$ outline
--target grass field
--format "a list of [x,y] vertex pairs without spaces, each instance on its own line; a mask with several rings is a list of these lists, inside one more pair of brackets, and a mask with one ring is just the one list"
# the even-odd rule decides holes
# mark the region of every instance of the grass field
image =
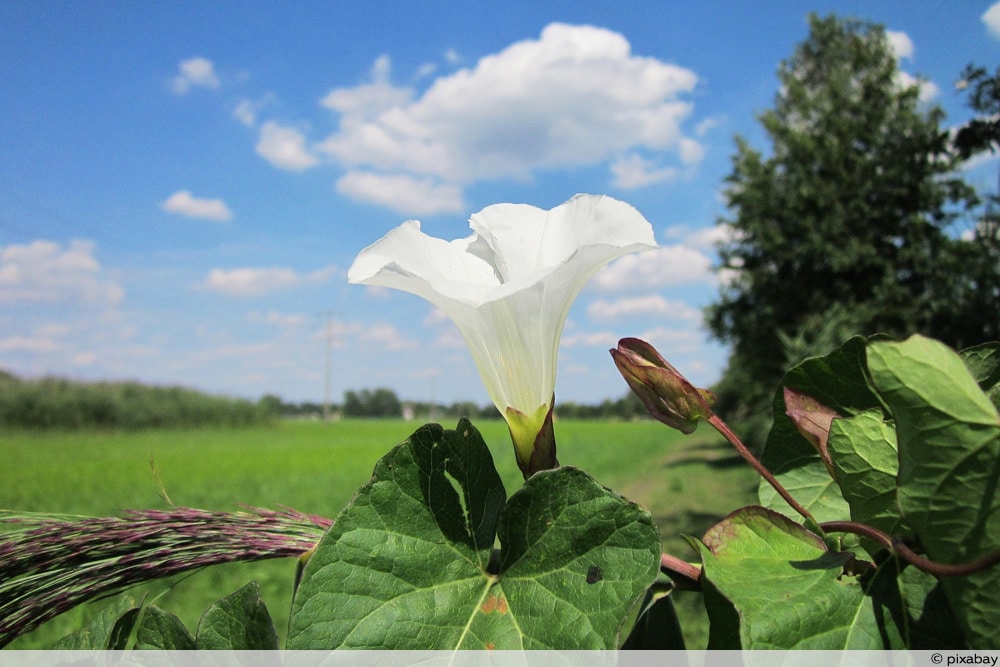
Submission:
[[[242,430],[211,430],[128,432],[40,432],[0,433],[0,509],[110,516],[124,508],[166,508],[160,485],[174,505],[214,510],[237,510],[241,504],[274,508],[282,505],[333,518],[369,477],[375,461],[418,427],[416,423],[348,420],[340,422],[283,422],[273,427]],[[591,422],[562,420],[555,425],[560,463],[578,466],[624,496],[647,507],[655,517],[666,551],[693,560],[693,555],[680,533],[699,535],[725,514],[754,500],[755,474],[705,426],[688,438],[655,422]],[[256,578],[280,634],[284,631],[290,604],[294,561],[279,560],[260,563],[219,566],[133,592],[134,597],[163,594],[157,604],[179,615],[193,630],[207,605]],[[522,484],[503,421],[483,421],[476,424],[491,449],[509,495]],[[78,609],[11,643],[10,648],[43,648],[79,626],[90,609]],[[703,648],[707,637],[699,595],[687,593],[676,598],[690,648]]]

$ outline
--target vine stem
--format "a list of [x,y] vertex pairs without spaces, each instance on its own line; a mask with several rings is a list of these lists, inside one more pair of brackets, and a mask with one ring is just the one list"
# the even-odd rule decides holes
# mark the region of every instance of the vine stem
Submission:
[[690,590],[699,590],[702,571],[698,566],[666,553],[661,553],[661,569],[670,575],[672,579],[679,589]]
[[857,534],[870,539],[893,552],[910,564],[924,572],[940,577],[948,577],[967,576],[990,568],[1000,563],[1000,550],[997,550],[971,562],[958,564],[950,564],[938,563],[916,553],[899,538],[892,537],[881,531],[868,525],[845,521],[833,521],[820,524],[821,528],[825,531]]
[[707,418],[708,422],[734,446],[739,453],[750,465],[757,472],[762,476],[789,505],[805,519],[815,525],[819,525],[809,511],[796,500],[781,484],[776,478],[745,445],[723,420],[713,413]]

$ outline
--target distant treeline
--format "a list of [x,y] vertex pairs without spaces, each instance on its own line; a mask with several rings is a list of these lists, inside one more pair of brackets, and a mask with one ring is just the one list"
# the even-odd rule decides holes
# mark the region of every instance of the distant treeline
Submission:
[[78,382],[58,378],[22,379],[0,370],[0,428],[55,429],[98,428],[129,429],[216,426],[242,426],[264,423],[275,417],[272,406],[263,401],[258,402],[211,395],[180,387],[160,387],[131,382]]
[[[480,406],[473,402],[456,402],[449,405],[431,402],[402,401],[391,389],[380,388],[373,390],[346,391],[343,404],[326,406],[331,416],[353,418],[399,418],[430,421],[439,419],[467,417],[473,420],[494,419],[502,418],[497,409],[491,404]],[[645,417],[647,413],[639,400],[631,393],[617,400],[606,400],[596,405],[589,405],[557,401],[556,406],[557,417],[573,419],[615,419],[628,420]],[[323,415],[323,405],[315,402],[287,403],[275,396],[266,396],[261,400],[273,413],[288,417],[319,417]]]
[[[0,428],[51,429],[105,428],[114,429],[177,428],[212,426],[245,426],[263,424],[277,418],[323,418],[324,405],[314,402],[291,403],[271,394],[256,401],[217,396],[185,388],[152,386],[134,382],[80,382],[60,378],[22,379],[0,369]],[[431,421],[467,417],[473,420],[500,419],[500,414],[492,404],[480,406],[473,402],[458,402],[448,405],[431,402],[401,401],[391,389],[345,391],[343,404],[326,405],[326,412],[333,418],[383,418]],[[597,405],[556,402],[557,418],[582,419],[614,419],[629,420],[647,416],[639,400],[630,394],[618,400],[606,400]]]

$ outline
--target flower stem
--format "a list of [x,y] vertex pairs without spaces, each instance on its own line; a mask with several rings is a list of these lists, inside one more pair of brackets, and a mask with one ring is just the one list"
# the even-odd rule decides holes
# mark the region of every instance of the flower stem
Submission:
[[666,553],[661,553],[661,570],[668,574],[674,582],[678,589],[689,590],[700,590],[700,581],[702,570],[698,566]]
[[959,564],[950,564],[938,563],[916,553],[899,538],[891,536],[877,529],[867,525],[848,521],[831,521],[819,525],[825,531],[856,534],[874,541],[897,555],[905,561],[922,571],[938,577],[948,577],[967,576],[990,568],[1000,563],[1000,550],[994,551],[973,561]]
[[810,524],[815,527],[819,526],[810,512],[795,499],[781,484],[776,478],[745,445],[723,420],[713,413],[707,418],[708,422],[734,446],[739,453],[750,465],[753,469],[765,479],[784,500]]

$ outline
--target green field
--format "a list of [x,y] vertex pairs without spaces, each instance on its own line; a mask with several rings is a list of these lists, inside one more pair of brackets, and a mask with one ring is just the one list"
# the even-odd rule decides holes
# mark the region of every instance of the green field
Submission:
[[[127,432],[40,432],[0,433],[0,509],[110,516],[125,508],[166,508],[160,485],[174,505],[214,510],[238,510],[240,505],[287,507],[333,518],[369,477],[374,463],[394,445],[405,439],[420,424],[397,421],[347,421],[335,422],[283,422],[273,427],[253,429]],[[704,425],[695,435],[686,437],[655,422],[601,422],[561,420],[555,425],[560,463],[585,469],[601,482],[652,511],[668,552],[694,559],[680,533],[699,535],[727,512],[754,501],[755,474]],[[256,578],[279,631],[282,635],[290,604],[294,561],[278,561],[220,566],[131,593],[136,597],[161,594],[157,604],[179,615],[193,630],[202,611],[213,601]],[[509,495],[522,483],[503,421],[483,421],[476,424],[492,450]],[[10,648],[42,648],[80,625],[88,609],[71,612],[11,644]],[[678,594],[681,618],[691,648],[703,648],[707,636],[698,595]]]

